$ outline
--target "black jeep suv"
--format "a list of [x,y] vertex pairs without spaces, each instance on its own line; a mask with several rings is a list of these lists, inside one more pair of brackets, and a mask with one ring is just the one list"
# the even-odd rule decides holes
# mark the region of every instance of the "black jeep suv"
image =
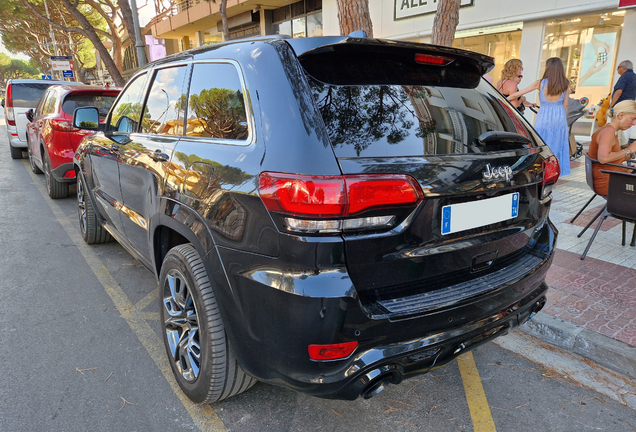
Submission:
[[556,157],[515,109],[481,76],[493,66],[492,58],[451,48],[354,37],[285,38],[266,37],[193,49],[153,63],[134,75],[100,127],[96,108],[77,109],[74,125],[99,131],[83,140],[75,156],[81,229],[87,243],[102,243],[114,238],[155,274],[159,282],[162,333],[170,363],[181,388],[194,402],[212,403],[245,391],[257,380],[322,397],[348,399],[377,395],[387,383],[396,383],[445,364],[463,352],[510,331],[541,309],[546,300],[545,276],[552,261],[557,231],[548,218],[552,187],[560,174]]

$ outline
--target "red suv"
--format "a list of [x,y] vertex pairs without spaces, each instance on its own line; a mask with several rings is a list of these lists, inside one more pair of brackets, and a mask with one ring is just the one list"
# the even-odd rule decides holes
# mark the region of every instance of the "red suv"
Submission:
[[69,183],[75,182],[75,172],[73,168],[73,156],[80,142],[85,135],[94,133],[94,131],[76,128],[72,127],[72,119],[75,109],[79,107],[94,106],[98,108],[100,116],[100,122],[105,118],[120,90],[93,86],[54,85],[48,88],[41,98],[35,111],[31,110],[27,111],[28,124],[27,129],[28,152],[31,169],[37,174],[44,172],[46,179],[46,185],[49,196],[54,199],[68,197]]

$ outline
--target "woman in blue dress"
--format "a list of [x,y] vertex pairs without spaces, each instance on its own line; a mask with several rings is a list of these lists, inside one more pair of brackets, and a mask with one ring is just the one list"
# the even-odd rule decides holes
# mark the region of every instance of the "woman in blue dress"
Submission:
[[557,157],[559,161],[561,172],[561,177],[570,174],[570,168],[569,135],[566,116],[568,111],[569,91],[569,82],[565,74],[563,64],[560,58],[554,57],[547,60],[543,78],[524,89],[508,96],[508,100],[512,100],[534,90],[539,90],[540,107],[534,125],[535,129]]

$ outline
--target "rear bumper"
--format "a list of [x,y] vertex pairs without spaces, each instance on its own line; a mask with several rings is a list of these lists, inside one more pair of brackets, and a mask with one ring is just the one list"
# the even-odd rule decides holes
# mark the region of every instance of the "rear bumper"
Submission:
[[[362,306],[345,268],[300,270],[281,267],[280,260],[233,250],[218,248],[230,286],[218,295],[228,336],[244,370],[259,380],[319,397],[352,400],[360,396],[373,395],[385,382],[398,383],[407,378],[425,373],[450,361],[460,354],[509,331],[527,320],[545,305],[547,287],[545,277],[552,261],[557,232],[550,221],[535,231],[536,244],[531,254],[542,258],[534,261],[519,274],[518,268],[509,270],[518,277],[501,279],[498,285],[455,303],[408,313],[388,313],[382,316],[371,313]],[[338,343],[358,340],[359,346],[349,358],[335,361],[321,362],[309,360],[307,345]],[[318,257],[327,245],[314,245]]]
[[67,182],[72,183],[76,182],[76,177],[68,178],[64,178],[65,173],[69,171],[74,171],[74,166],[72,162],[68,162],[60,165],[56,168],[52,170],[51,169],[51,173],[55,179],[59,182]]

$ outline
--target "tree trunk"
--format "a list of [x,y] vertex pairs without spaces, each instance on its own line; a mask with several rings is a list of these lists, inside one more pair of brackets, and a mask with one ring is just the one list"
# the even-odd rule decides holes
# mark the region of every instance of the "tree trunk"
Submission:
[[223,36],[224,41],[228,41],[230,37],[229,36],[229,30],[227,20],[227,0],[221,0],[219,7],[219,11],[222,20]]
[[431,41],[432,45],[451,46],[454,39],[455,31],[459,21],[459,16],[460,0],[439,0],[438,6],[433,25]]
[[345,36],[355,31],[364,30],[369,38],[373,37],[373,29],[369,9],[369,4],[368,0],[337,0],[338,16],[341,35]]

